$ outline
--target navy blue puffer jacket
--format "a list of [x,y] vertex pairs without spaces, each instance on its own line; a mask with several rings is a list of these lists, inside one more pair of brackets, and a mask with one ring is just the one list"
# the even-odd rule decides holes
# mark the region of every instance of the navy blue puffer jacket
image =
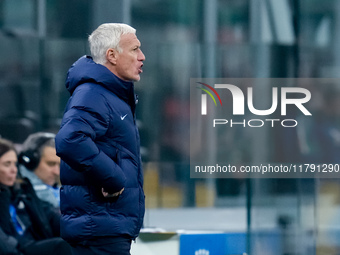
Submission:
[[[61,237],[70,242],[79,242],[88,240],[98,237],[125,236],[133,239],[137,237],[143,221],[145,207],[144,203],[143,180],[139,146],[139,136],[135,121],[135,96],[132,82],[127,82],[118,78],[104,66],[94,62],[91,57],[85,56],[74,63],[68,72],[66,86],[71,94],[65,111],[60,130],[56,137],[56,144],[57,154],[61,159]],[[124,192],[117,198],[104,198],[101,192],[102,188],[111,194],[120,191],[124,186]]]

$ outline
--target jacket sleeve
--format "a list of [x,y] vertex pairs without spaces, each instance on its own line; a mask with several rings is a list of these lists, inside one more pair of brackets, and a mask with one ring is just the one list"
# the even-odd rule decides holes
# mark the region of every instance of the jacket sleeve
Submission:
[[98,148],[95,142],[96,138],[104,136],[108,128],[110,119],[110,109],[104,96],[97,92],[85,90],[85,91],[80,90],[75,93],[72,98],[64,115],[62,125],[56,137],[56,145],[57,155],[74,170],[87,173],[92,180],[97,184],[101,185],[107,192],[112,193],[121,190],[124,186],[126,178],[121,168],[111,158]]

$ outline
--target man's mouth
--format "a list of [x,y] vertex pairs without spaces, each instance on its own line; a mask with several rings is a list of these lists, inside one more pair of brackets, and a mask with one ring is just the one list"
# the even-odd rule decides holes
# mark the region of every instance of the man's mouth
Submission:
[[144,66],[142,65],[138,68],[138,72],[139,74],[143,72],[142,67]]

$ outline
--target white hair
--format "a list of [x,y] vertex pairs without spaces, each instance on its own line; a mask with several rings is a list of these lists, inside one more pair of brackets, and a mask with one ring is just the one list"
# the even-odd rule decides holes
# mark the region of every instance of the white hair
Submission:
[[106,51],[110,48],[116,49],[120,53],[122,50],[119,45],[120,39],[121,39],[121,35],[126,34],[135,34],[136,30],[130,26],[126,24],[118,23],[105,23],[101,25],[96,29],[92,33],[88,39],[90,45],[90,49],[92,57],[95,62],[99,64],[106,64]]

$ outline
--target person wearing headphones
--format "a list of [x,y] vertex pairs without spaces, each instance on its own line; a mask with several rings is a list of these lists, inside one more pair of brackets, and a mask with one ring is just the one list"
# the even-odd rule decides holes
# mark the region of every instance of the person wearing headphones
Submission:
[[72,255],[71,246],[60,237],[60,215],[51,204],[45,202],[38,198],[29,180],[21,177],[17,167],[17,155],[15,145],[10,141],[0,137],[0,254],[5,255]]
[[20,173],[23,177],[27,177],[31,182],[39,198],[44,201],[51,203],[55,208],[59,208],[60,204],[59,188],[60,188],[59,182],[60,174],[60,158],[56,155],[55,142],[55,133],[39,132],[30,135],[23,144],[22,150],[18,157]]

